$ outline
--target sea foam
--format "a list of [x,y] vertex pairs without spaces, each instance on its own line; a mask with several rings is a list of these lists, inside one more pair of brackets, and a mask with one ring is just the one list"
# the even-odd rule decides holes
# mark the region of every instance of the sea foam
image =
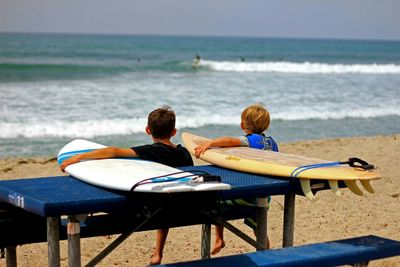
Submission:
[[400,65],[392,64],[333,64],[319,63],[305,62],[301,63],[289,62],[246,62],[224,61],[217,61],[203,60],[200,65],[210,69],[218,71],[243,72],[266,72],[289,73],[316,74],[342,74],[349,73],[372,74],[395,74],[400,73]]
[[[125,135],[143,133],[148,119],[144,118],[124,119],[90,120],[86,121],[59,121],[39,122],[35,121],[29,122],[0,122],[0,138],[12,138],[21,137],[30,138],[53,137],[90,138],[98,136]],[[335,119],[358,118],[362,119],[369,118],[376,118],[388,116],[400,116],[400,109],[390,108],[384,108],[380,109],[372,108],[367,108],[354,111],[344,110],[332,111],[294,110],[271,112],[272,121],[276,120],[289,121],[312,120],[324,120]],[[211,114],[198,116],[193,114],[191,115],[181,115],[175,126],[179,129],[185,128],[194,129],[214,125],[218,125],[222,126],[227,125],[240,127],[240,116],[227,116],[216,114]]]

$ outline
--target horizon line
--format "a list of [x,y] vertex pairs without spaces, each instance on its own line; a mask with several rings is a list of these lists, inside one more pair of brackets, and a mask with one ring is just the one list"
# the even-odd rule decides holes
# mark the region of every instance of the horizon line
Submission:
[[376,42],[383,41],[396,42],[400,42],[400,36],[398,39],[394,38],[393,39],[385,38],[372,38],[332,37],[315,37],[310,36],[306,37],[292,36],[254,36],[226,35],[213,35],[195,34],[191,34],[155,33],[112,33],[106,32],[102,33],[92,32],[67,32],[39,31],[6,31],[0,30],[0,34],[27,34],[38,35],[42,34],[55,35],[87,35],[110,36],[133,36],[166,37],[170,37],[207,38],[237,38],[260,39],[277,39],[300,40],[323,40],[358,41],[371,41]]

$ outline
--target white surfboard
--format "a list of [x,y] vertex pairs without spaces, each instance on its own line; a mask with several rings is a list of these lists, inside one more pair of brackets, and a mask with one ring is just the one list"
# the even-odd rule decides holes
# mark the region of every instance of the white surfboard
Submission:
[[[202,182],[202,176],[194,173],[187,172],[161,164],[135,158],[110,158],[112,159],[88,160],[67,166],[65,171],[75,178],[94,185],[111,189],[126,191],[166,193],[177,192],[198,191],[227,190],[232,187],[228,184],[217,182]],[[107,147],[103,145],[85,140],[77,139],[65,145],[59,152],[57,158],[58,163],[61,165],[64,160],[78,154]]]

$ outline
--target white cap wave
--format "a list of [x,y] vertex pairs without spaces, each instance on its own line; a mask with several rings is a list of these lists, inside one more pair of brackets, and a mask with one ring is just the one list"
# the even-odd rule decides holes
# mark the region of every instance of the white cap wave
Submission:
[[392,64],[335,64],[319,63],[305,62],[301,63],[291,62],[246,62],[224,61],[219,61],[203,60],[201,65],[213,70],[219,71],[242,72],[266,72],[289,73],[316,74],[320,73],[323,74],[330,74],[334,73],[339,74],[349,73],[372,74],[393,74],[400,73],[400,65]]

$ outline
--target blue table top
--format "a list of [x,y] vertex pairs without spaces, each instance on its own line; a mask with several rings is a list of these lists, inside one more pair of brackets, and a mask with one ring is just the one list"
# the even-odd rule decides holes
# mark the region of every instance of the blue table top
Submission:
[[[0,201],[7,202],[20,207],[30,212],[43,216],[56,216],[74,214],[92,213],[111,210],[129,205],[137,193],[130,193],[113,191],[93,186],[80,181],[70,176],[57,176],[55,177],[47,177],[0,181]],[[197,170],[206,172],[215,175],[221,176],[222,182],[232,185],[232,190],[222,191],[220,197],[223,199],[230,199],[246,197],[257,197],[269,195],[281,195],[289,192],[293,192],[298,189],[298,184],[283,179],[243,173],[229,170],[213,166],[194,166],[190,167],[182,167],[183,170]],[[147,193],[151,202],[152,193]],[[191,192],[192,195],[198,192]]]

